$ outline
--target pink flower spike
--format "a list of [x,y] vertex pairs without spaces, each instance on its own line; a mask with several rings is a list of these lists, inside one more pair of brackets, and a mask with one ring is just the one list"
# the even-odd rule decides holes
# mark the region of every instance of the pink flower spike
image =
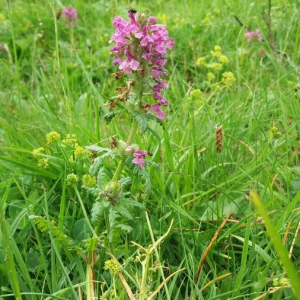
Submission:
[[132,154],[136,157],[132,160],[133,163],[139,165],[143,170],[145,167],[145,157],[148,153],[147,151],[143,150],[139,150],[137,151],[136,151]]
[[65,24],[67,27],[74,27],[76,26],[76,22],[78,18],[77,12],[76,9],[70,7],[66,7],[63,11],[63,17],[65,20],[66,21]]
[[[114,65],[119,65],[119,71],[126,74],[136,73],[138,75],[136,80],[146,77],[144,81],[151,82],[152,92],[152,97],[157,100],[156,104],[150,105],[150,109],[157,114],[157,118],[164,119],[165,115],[161,109],[161,106],[166,106],[169,102],[162,96],[162,91],[167,89],[168,86],[163,77],[169,74],[164,68],[167,62],[166,54],[168,49],[172,49],[175,43],[174,39],[170,38],[165,25],[160,24],[156,24],[157,20],[155,17],[150,17],[146,14],[131,10],[128,12],[129,22],[118,16],[114,20],[113,25],[116,29],[109,42],[117,43],[111,49],[111,53],[115,55]],[[141,88],[141,94],[149,93],[144,84]],[[143,100],[140,104],[145,108]]]
[[245,38],[246,37],[248,43],[253,42],[251,41],[256,39],[258,40],[261,41],[263,40],[263,37],[259,30],[260,29],[258,29],[251,31],[247,29],[247,30],[245,34]]

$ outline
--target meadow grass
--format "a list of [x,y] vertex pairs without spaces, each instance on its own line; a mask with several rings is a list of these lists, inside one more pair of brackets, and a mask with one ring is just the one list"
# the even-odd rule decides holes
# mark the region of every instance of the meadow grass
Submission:
[[[268,12],[268,1],[187,1],[91,1],[32,1],[14,0],[0,6],[0,126],[0,299],[94,299],[116,299],[146,299],[158,289],[152,299],[300,299],[299,285],[300,251],[299,243],[300,179],[299,156],[300,114],[299,95],[299,3],[295,1],[272,0],[271,22],[275,42],[270,41],[270,33],[262,17],[262,11]],[[47,147],[45,137],[51,131],[57,131],[63,139],[68,134],[75,134],[80,146],[97,145],[108,149],[110,137],[126,140],[132,121],[126,114],[107,123],[104,117],[110,112],[106,102],[114,95],[119,83],[114,81],[109,39],[114,30],[110,23],[117,14],[125,18],[130,6],[158,17],[159,23],[166,24],[170,35],[176,42],[174,49],[168,53],[169,87],[165,94],[169,101],[166,120],[160,123],[150,120],[148,132],[134,135],[134,142],[153,154],[147,158],[146,175],[129,168],[122,176],[132,178],[126,189],[127,196],[141,205],[132,207],[133,218],[125,224],[122,218],[117,221],[106,215],[94,236],[100,236],[99,242],[92,239],[91,211],[95,198],[78,184],[77,188],[67,185],[67,175],[75,172],[80,178],[88,172],[90,161],[79,161],[73,164],[69,160],[69,150],[58,144],[41,157],[48,159],[50,166],[42,169],[32,154],[33,149]],[[232,72],[237,80],[233,87],[216,89],[207,83],[208,67],[196,65],[199,57],[206,57],[209,62],[215,46],[220,46],[230,62],[220,71],[212,71],[220,82],[224,71]],[[66,6],[76,7],[79,17],[75,28],[69,28],[56,14]],[[260,30],[265,40],[247,43],[245,36],[246,28],[239,25],[234,16],[238,17],[247,28]],[[105,176],[112,178],[118,162],[110,159],[103,162]],[[215,126],[223,126],[222,151],[216,151]],[[97,253],[97,262],[87,260]],[[113,226],[123,226],[120,232]],[[217,231],[218,237],[210,243]],[[204,256],[203,266],[198,268]]]

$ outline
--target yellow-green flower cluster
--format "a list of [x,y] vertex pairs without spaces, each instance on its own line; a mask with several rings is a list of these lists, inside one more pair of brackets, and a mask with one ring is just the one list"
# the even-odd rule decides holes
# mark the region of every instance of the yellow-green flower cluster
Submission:
[[222,83],[228,88],[232,87],[235,84],[236,80],[236,79],[233,73],[231,72],[224,72],[222,75]]
[[206,61],[206,57],[201,57],[197,59],[196,64],[198,66],[206,66],[207,65],[205,61]]
[[210,72],[208,73],[207,74],[207,78],[209,82],[213,82],[215,79],[216,78],[214,74]]
[[75,147],[74,148],[78,146],[77,139],[75,134],[67,134],[65,139],[63,140],[63,144],[64,143],[71,146],[71,147]]
[[218,58],[222,56],[222,50],[220,46],[215,46],[214,49],[214,51],[211,51],[211,55],[214,57],[218,57]]
[[222,55],[220,56],[219,57],[219,62],[223,64],[229,64],[229,59],[226,57],[228,56]]
[[38,167],[40,167],[45,169],[49,168],[48,159],[44,158],[42,158],[38,160]]
[[195,89],[191,91],[189,97],[187,97],[187,99],[184,104],[184,109],[188,109],[190,105],[191,106],[195,109],[195,108],[199,109],[198,108],[202,107],[205,102],[203,93],[202,92],[200,89]]
[[37,159],[38,159],[38,167],[46,169],[50,167],[49,166],[48,159],[44,158],[41,158],[42,155],[40,155],[45,153],[45,149],[43,147],[39,147],[39,148],[33,150],[32,153],[33,157]]
[[278,279],[279,278],[274,278],[273,280],[273,284],[275,287],[282,286],[290,286],[290,282],[288,278],[284,278]]
[[196,62],[196,65],[206,67],[217,71],[222,69],[223,65],[229,64],[229,60],[228,57],[223,54],[222,55],[222,50],[220,46],[215,46],[213,51],[210,52],[211,55],[213,59],[217,59],[217,61],[212,61],[209,63],[206,62],[207,58],[208,57],[199,57]]
[[55,131],[53,131],[51,132],[46,135],[46,139],[47,145],[50,145],[58,141],[59,139],[60,141],[60,137],[61,137],[59,133]]
[[203,98],[203,95],[201,90],[199,89],[194,89],[196,90],[192,90],[190,94],[192,98],[192,99],[196,99]]
[[222,69],[222,64],[217,62],[213,62],[213,63],[207,65],[207,67],[212,69],[218,71]]
[[79,180],[78,176],[76,174],[72,173],[67,175],[67,181],[66,179],[67,185],[74,187],[76,186]]
[[34,158],[38,158],[42,152],[43,154],[45,150],[43,147],[39,147],[39,148],[33,150],[32,153],[32,154]]
[[91,151],[80,146],[77,146],[75,149],[74,154],[76,158],[87,158],[92,156],[92,152]]
[[110,259],[112,260],[107,260],[104,265],[104,269],[106,270],[110,270],[113,275],[117,275],[118,273],[119,271],[120,273],[121,268],[119,264],[116,260]]
[[281,137],[282,134],[275,125],[273,125],[270,131],[271,135],[271,138],[277,139],[277,138]]
[[207,12],[209,13],[206,13],[205,17],[202,22],[203,24],[207,24],[212,22],[213,20],[214,22],[215,17],[213,16],[211,12]]
[[84,174],[86,175],[83,175],[82,182],[83,186],[90,187],[95,187],[96,185],[96,178],[88,174]]

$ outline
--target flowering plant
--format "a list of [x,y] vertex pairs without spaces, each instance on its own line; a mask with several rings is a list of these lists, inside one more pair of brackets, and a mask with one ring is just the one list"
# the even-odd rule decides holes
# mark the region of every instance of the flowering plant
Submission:
[[[156,113],[157,117],[161,119],[165,119],[165,114],[161,111],[161,106],[165,106],[169,103],[163,96],[161,91],[169,87],[163,77],[169,74],[164,68],[167,61],[165,57],[167,49],[172,49],[174,45],[174,40],[169,38],[168,32],[165,25],[156,24],[156,17],[149,17],[145,14],[133,11],[129,11],[128,15],[130,19],[129,22],[118,16],[114,18],[113,25],[116,30],[109,42],[116,42],[115,46],[111,48],[111,52],[115,54],[114,65],[119,65],[119,70],[118,77],[123,74],[127,74],[129,79],[129,83],[127,87],[126,97],[136,104],[136,110],[150,110]],[[156,100],[156,104],[149,104],[143,101],[143,96],[148,95],[152,88],[152,97]]]
[[76,26],[76,22],[78,18],[77,10],[73,8],[69,7],[65,7],[65,9],[63,11],[63,16],[66,21],[66,25],[69,27],[74,27]]

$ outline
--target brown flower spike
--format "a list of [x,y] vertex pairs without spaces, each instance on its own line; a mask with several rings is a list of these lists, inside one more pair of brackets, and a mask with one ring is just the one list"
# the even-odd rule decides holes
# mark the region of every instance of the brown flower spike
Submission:
[[222,125],[215,127],[215,142],[216,150],[219,154],[222,151],[223,141],[224,132],[223,131]]

